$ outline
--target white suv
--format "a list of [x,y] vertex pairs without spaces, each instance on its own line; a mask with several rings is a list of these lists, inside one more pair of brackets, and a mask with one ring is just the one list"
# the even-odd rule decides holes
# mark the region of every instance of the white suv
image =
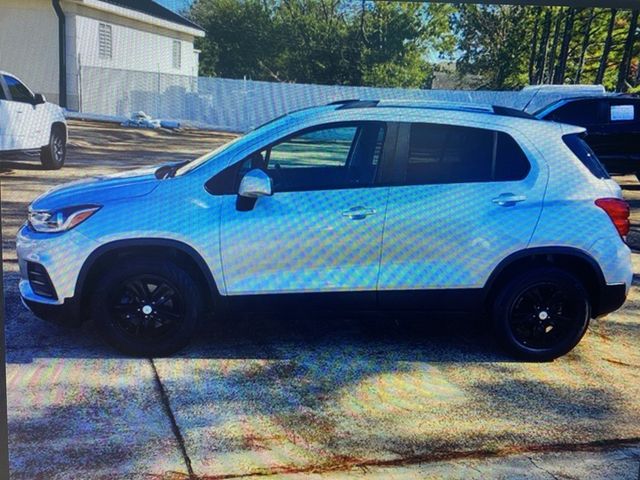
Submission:
[[0,155],[9,153],[31,151],[39,151],[42,165],[48,169],[60,169],[64,164],[66,153],[67,127],[63,111],[59,106],[47,102],[43,95],[34,93],[14,75],[0,71]]
[[[205,313],[223,314],[230,309],[304,308],[311,309],[337,308],[425,311],[465,311],[489,314],[494,330],[507,349],[526,359],[547,360],[567,353],[580,341],[591,319],[612,312],[624,304],[632,279],[630,252],[624,241],[629,229],[629,209],[619,190],[581,138],[582,128],[537,120],[504,108],[446,104],[407,104],[378,101],[346,101],[296,112],[275,120],[195,161],[60,186],[35,200],[17,240],[23,302],[38,316],[73,325],[91,317],[108,341],[124,352],[141,355],[167,355],[186,345]],[[435,314],[424,321],[438,321]]]

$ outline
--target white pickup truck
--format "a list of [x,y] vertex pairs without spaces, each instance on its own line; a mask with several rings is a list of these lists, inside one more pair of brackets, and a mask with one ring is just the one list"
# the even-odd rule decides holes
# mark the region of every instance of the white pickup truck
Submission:
[[63,165],[66,157],[67,127],[62,108],[57,105],[47,102],[43,95],[34,93],[14,75],[0,71],[0,156],[9,153],[20,152],[39,151],[42,165],[47,169],[60,169]]

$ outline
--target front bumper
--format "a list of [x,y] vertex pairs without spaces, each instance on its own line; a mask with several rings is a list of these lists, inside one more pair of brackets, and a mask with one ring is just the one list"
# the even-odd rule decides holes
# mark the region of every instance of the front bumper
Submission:
[[[60,234],[46,234],[35,232],[26,224],[19,230],[16,241],[16,247],[21,279],[20,284],[20,292],[25,299],[47,304],[63,304],[65,300],[75,296],[76,283],[82,266],[89,254],[97,247],[97,243],[83,235],[74,229]],[[29,284],[29,278],[27,266],[28,261],[42,266],[46,272],[58,299],[51,299],[40,296],[33,292]]]
[[69,299],[65,300],[63,304],[49,304],[31,300],[22,297],[22,301],[26,308],[30,310],[35,316],[45,321],[68,327],[79,327],[81,323],[76,302]]

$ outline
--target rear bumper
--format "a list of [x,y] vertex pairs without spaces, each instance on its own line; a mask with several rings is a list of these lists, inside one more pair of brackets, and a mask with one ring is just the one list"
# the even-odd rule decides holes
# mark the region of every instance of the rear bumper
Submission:
[[605,285],[601,290],[600,297],[597,304],[594,306],[593,317],[596,318],[602,317],[617,310],[622,307],[626,300],[627,296],[627,288],[625,284],[617,284],[615,285]]

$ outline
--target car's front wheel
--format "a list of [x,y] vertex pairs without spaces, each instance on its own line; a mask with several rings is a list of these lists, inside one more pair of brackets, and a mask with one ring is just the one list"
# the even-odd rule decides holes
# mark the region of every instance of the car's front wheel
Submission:
[[50,135],[49,144],[41,148],[40,157],[41,163],[46,169],[53,170],[57,170],[63,167],[66,157],[66,136],[62,127],[54,126],[51,131]]
[[495,300],[493,315],[494,328],[498,338],[509,351],[523,359],[537,361],[549,361],[568,353],[579,343],[586,331],[590,320],[590,304],[588,295],[582,283],[573,275],[557,268],[549,267],[526,272],[512,279],[502,290]]
[[165,356],[174,353],[187,345],[197,328],[201,311],[202,299],[198,286],[187,272],[171,262],[160,259],[131,260],[126,264],[115,267],[102,276],[92,294],[90,300],[90,312],[98,330],[111,345],[127,354],[137,356]]

